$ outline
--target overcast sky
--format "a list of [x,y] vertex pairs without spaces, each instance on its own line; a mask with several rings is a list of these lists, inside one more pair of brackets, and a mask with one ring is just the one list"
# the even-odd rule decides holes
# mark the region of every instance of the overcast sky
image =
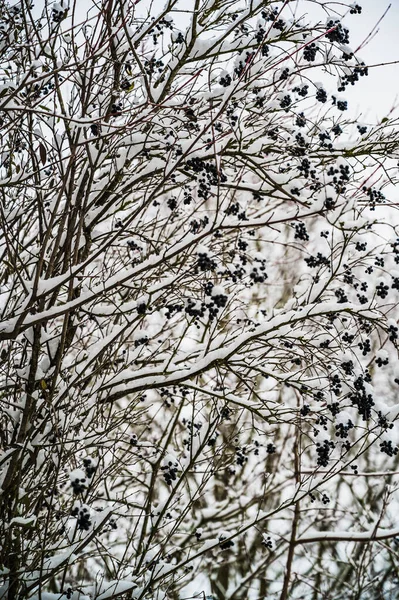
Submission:
[[[391,3],[391,7],[385,17],[378,26],[378,32],[375,36],[358,54],[358,58],[362,59],[366,64],[371,65],[399,60],[399,0],[357,0],[363,9],[362,14],[358,15],[348,15],[345,20],[350,29],[350,47],[355,50],[375,26]],[[353,87],[349,86],[345,92],[345,96],[350,100],[350,108],[363,113],[362,120],[375,121],[376,117],[380,119],[386,115],[395,103],[399,103],[399,61],[396,65],[382,66],[369,69],[369,76],[361,79],[359,83]],[[399,108],[395,113],[399,117]]]

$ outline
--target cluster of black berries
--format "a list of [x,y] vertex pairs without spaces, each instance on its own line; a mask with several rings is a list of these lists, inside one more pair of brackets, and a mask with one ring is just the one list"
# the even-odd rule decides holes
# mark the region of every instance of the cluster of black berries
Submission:
[[349,44],[349,30],[343,26],[341,22],[337,20],[330,19],[327,23],[326,30],[333,29],[326,34],[326,38],[333,42],[346,45]]
[[145,315],[148,307],[146,302],[142,300],[137,302],[136,310],[138,315]]
[[339,124],[337,124],[333,126],[331,130],[334,135],[338,136],[342,134],[343,132],[343,131]]
[[[322,426],[323,430],[326,431],[327,431],[328,427],[328,420],[327,416],[323,415],[319,415],[316,421],[316,425]],[[319,432],[320,431],[315,428],[314,433],[315,436],[317,436]]]
[[304,85],[301,87],[294,87],[292,91],[296,93],[301,97],[306,97],[308,93],[309,87],[308,85]]
[[189,205],[193,201],[193,197],[191,191],[188,189],[184,189],[183,192],[183,204],[185,205]]
[[225,211],[226,215],[231,216],[237,216],[238,220],[248,220],[245,210],[244,209],[243,211],[238,202],[234,202],[229,205],[229,206]]
[[358,345],[359,347],[362,351],[362,355],[365,356],[370,352],[371,352],[371,343],[369,338],[366,338],[364,341],[359,343]]
[[398,339],[399,336],[398,335],[399,328],[396,326],[391,324],[390,326],[389,324],[388,330],[389,340],[393,343],[395,343]]
[[315,60],[318,49],[317,45],[314,42],[306,46],[304,50],[303,55],[304,60],[308,61],[309,62],[314,62]]
[[29,95],[30,99],[36,100],[49,94],[55,87],[54,83],[48,82],[42,86],[39,84],[35,84],[27,89],[27,91],[21,91],[21,95],[25,97]]
[[346,88],[349,84],[353,86],[358,80],[359,82],[359,77],[363,77],[368,75],[368,68],[363,62],[353,68],[351,72],[345,75],[341,78],[340,83],[337,89],[338,92],[344,92]]
[[[203,218],[198,219],[194,219],[190,221],[190,231],[195,234],[196,234],[203,230],[209,222],[209,220],[208,216],[204,216]],[[201,196],[200,191],[199,189],[198,197],[202,197],[207,198],[208,196],[207,192],[204,192],[204,195]]]
[[303,159],[298,167],[298,169],[303,176],[303,177],[308,178],[312,172],[313,172],[314,175],[315,173],[314,169],[313,171],[311,169],[311,164],[308,158],[303,158]]
[[166,318],[169,319],[175,314],[181,312],[184,308],[185,307],[181,304],[167,304],[165,307],[167,311],[165,314]]
[[83,459],[83,464],[85,469],[86,477],[91,478],[95,472],[97,468],[96,464],[93,461],[90,457]]
[[304,259],[305,263],[311,268],[315,268],[321,266],[330,266],[330,262],[328,258],[323,255],[319,252],[318,252],[316,256],[311,256],[307,258]]
[[173,481],[176,481],[177,477],[178,464],[168,460],[168,464],[166,465],[161,466],[161,470],[163,471],[163,474],[166,484],[171,486]]
[[189,430],[191,435],[195,438],[197,436],[202,427],[202,423],[200,422],[194,422],[183,417],[182,421],[183,425]]
[[134,341],[134,345],[136,348],[140,346],[148,344],[148,337],[147,335],[143,335],[143,336],[139,338]]
[[346,52],[345,50],[342,54],[342,59],[346,61],[347,61],[351,60],[354,56],[355,55],[351,52]]
[[217,264],[215,260],[209,256],[209,254],[205,252],[198,252],[197,257],[197,262],[195,268],[195,272],[197,273],[200,271],[212,271],[216,269]]
[[68,587],[70,588],[67,588],[66,592],[63,592],[62,595],[65,595],[67,599],[68,600],[70,600],[72,597],[73,592],[72,588]]
[[288,79],[290,72],[289,68],[288,67],[283,69],[282,68],[279,78],[280,81],[284,81]]
[[[346,268],[346,270],[343,275],[343,279],[344,283],[351,284],[349,285],[354,285],[355,289],[357,289],[357,284],[354,283],[354,276],[352,272],[348,269],[346,267],[346,265],[343,266]],[[365,291],[367,288],[367,283],[364,282],[366,286],[364,290],[362,287],[362,291]]]
[[183,32],[179,32],[177,36],[175,37],[174,42],[178,44],[180,44],[184,43],[185,39],[182,33]]
[[291,96],[287,94],[281,99],[280,103],[280,107],[286,110],[285,111],[287,113],[292,102],[291,97]]
[[357,296],[359,304],[363,305],[368,303],[368,297],[363,294],[357,293]]
[[172,391],[167,388],[160,388],[160,395],[165,405],[165,406],[170,407],[174,404],[174,396],[172,392]]
[[[202,427],[202,423],[198,422],[194,422],[183,417],[182,421],[183,425],[185,425],[188,430],[190,434],[190,438],[188,439],[183,439],[183,445],[188,449],[192,448],[191,447],[192,438],[194,438],[198,436],[200,431]],[[215,437],[214,443],[216,442],[216,438]],[[211,444],[207,443],[209,444],[207,445],[213,445]],[[216,436],[217,438],[217,433]]]
[[307,145],[306,141],[301,132],[298,132],[295,136],[296,143],[301,147],[306,147]]
[[346,439],[348,436],[349,432],[353,427],[354,429],[354,425],[351,420],[348,420],[345,424],[343,423],[339,423],[335,425],[336,433],[336,437],[339,438]]
[[273,544],[270,536],[263,536],[262,545],[267,548],[270,549],[272,549],[273,548]]
[[317,466],[327,467],[328,465],[331,451],[335,448],[335,443],[331,440],[324,440],[323,443],[319,442],[316,443],[316,451],[318,456],[317,461]]
[[278,17],[278,11],[277,7],[275,7],[267,11],[262,11],[261,13],[261,17],[266,21],[273,21],[277,19]]
[[381,411],[378,411],[378,426],[382,428],[383,430],[384,431],[388,431],[386,430],[391,429],[394,427],[393,423],[389,423],[389,422],[386,416],[381,413]]
[[276,453],[276,446],[272,443],[268,443],[266,446],[266,451],[268,454],[272,454]]
[[237,242],[238,248],[238,249],[242,251],[246,251],[248,247],[248,242],[244,240],[241,238],[239,238]]
[[365,185],[362,189],[364,193],[368,196],[371,206],[371,210],[374,210],[376,204],[380,204],[385,202],[386,198],[384,194],[379,190],[377,190],[372,187],[366,187]]
[[355,247],[356,251],[361,252],[366,250],[367,248],[367,242],[363,242],[357,241],[355,245]]
[[67,17],[68,9],[63,9],[58,4],[56,8],[55,5],[52,9],[51,18],[52,16],[52,21],[57,24],[58,24]]
[[247,451],[245,447],[241,447],[237,446],[235,450],[236,454],[236,464],[239,466],[244,466],[247,461],[248,461],[248,457],[246,455]]
[[390,243],[391,248],[392,252],[394,255],[394,262],[397,264],[399,264],[399,239],[398,237],[395,241]]
[[266,32],[264,28],[260,25],[259,26],[255,34],[255,39],[258,45],[259,44],[262,42]]
[[213,436],[209,437],[207,441],[207,445],[211,447],[215,446],[217,439],[218,435],[217,431]]
[[371,393],[367,392],[365,384],[370,381],[370,377],[368,372],[364,375],[359,375],[355,380],[353,384],[355,389],[355,391],[349,394],[349,398],[353,406],[357,408],[360,415],[364,421],[368,420],[371,416],[371,412],[372,408],[375,404]]
[[345,374],[348,375],[352,375],[354,371],[354,365],[352,360],[349,360],[341,363],[341,367]]
[[196,319],[204,317],[206,308],[206,306],[204,302],[197,301],[190,298],[187,300],[187,304],[185,309],[185,313],[190,316],[194,317]]
[[225,537],[222,533],[219,537],[219,543],[220,547],[222,550],[226,550],[234,546],[234,542],[231,540],[226,540],[226,535]]
[[84,507],[74,507],[71,513],[72,516],[77,517],[77,528],[80,530],[88,531],[92,523],[90,520],[90,514],[88,508]]
[[229,420],[231,419],[232,411],[227,407],[223,407],[220,412],[220,416],[221,420]]
[[337,303],[344,303],[348,302],[348,298],[345,292],[342,288],[339,288],[335,290],[334,293],[337,299]]
[[326,148],[329,150],[333,150],[333,144],[332,146],[330,134],[327,131],[323,131],[319,133],[319,138],[321,143],[321,147]]
[[163,28],[173,30],[173,23],[171,20],[165,19],[161,19],[155,24],[154,28],[149,31],[149,34],[153,36],[153,41],[155,45],[158,43],[158,37],[162,35],[163,35]]
[[349,334],[346,330],[342,336],[342,340],[343,342],[348,344],[352,344],[355,338],[356,337],[352,334]]
[[238,117],[234,112],[238,106],[238,104],[234,102],[229,106],[227,107],[226,111],[226,115],[228,119],[233,127],[238,121]]
[[167,204],[168,208],[172,211],[176,209],[178,204],[175,196],[171,196],[167,201]]
[[362,7],[358,4],[352,4],[350,8],[350,14],[354,15],[355,14],[361,14],[362,10]]
[[390,287],[383,282],[380,282],[376,287],[376,295],[384,299],[388,296],[389,288]]
[[110,110],[110,114],[113,116],[118,116],[121,114],[122,108],[122,104],[120,103],[112,103]]
[[295,234],[294,238],[300,240],[304,241],[308,241],[309,240],[309,236],[305,225],[302,221],[294,225],[295,230]]
[[342,389],[342,385],[341,380],[338,374],[336,372],[331,378],[331,391],[337,396],[341,395]]
[[230,75],[228,74],[224,76],[219,80],[219,84],[224,87],[228,87],[232,83],[232,79]]
[[306,120],[305,116],[303,112],[302,112],[298,114],[295,121],[296,126],[301,127],[305,127],[306,125]]
[[144,69],[148,75],[152,75],[156,72],[161,73],[164,67],[164,63],[163,61],[158,59],[158,60],[153,57],[150,59],[145,61],[144,64]]
[[322,88],[318,88],[315,97],[317,101],[323,103],[327,102],[328,96],[327,97],[327,92]]
[[254,259],[261,264],[260,265],[259,267],[256,265],[252,265],[249,275],[250,278],[253,283],[264,283],[268,277],[265,271],[266,271],[266,260],[264,259]]
[[211,297],[211,301],[205,304],[209,311],[209,319],[212,320],[218,315],[219,309],[225,307],[227,303],[228,298],[226,294],[222,293],[216,293],[212,292]]
[[84,477],[81,478],[77,477],[71,481],[72,488],[75,495],[78,495],[82,493],[86,490],[87,487],[86,478]]
[[220,274],[222,276],[227,280],[231,279],[231,281],[235,283],[238,281],[242,280],[245,275],[246,275],[246,271],[243,267],[238,264],[234,264],[234,270],[230,270],[221,271]]
[[245,68],[250,64],[255,54],[254,52],[247,51],[246,54],[244,61],[240,60],[234,70],[235,75],[239,78],[244,72]]
[[333,94],[332,99],[332,103],[341,111],[346,111],[348,108],[348,104],[346,100],[338,99]]
[[385,366],[389,364],[389,359],[387,356],[381,357],[383,356],[377,356],[377,359],[376,357],[375,362],[379,368],[380,367]]
[[399,450],[397,446],[394,447],[391,440],[387,441],[385,441],[381,442],[380,447],[381,452],[385,453],[386,454],[390,457],[397,455]]
[[99,125],[95,123],[93,123],[90,127],[91,132],[94,136],[98,136],[100,134],[101,130]]
[[323,206],[326,211],[333,210],[335,209],[337,201],[334,199],[330,197],[327,197],[324,202]]
[[127,245],[131,251],[141,251],[142,249],[142,248],[138,243],[133,240],[129,239],[127,242]]
[[202,176],[199,180],[200,186],[199,184],[198,196],[206,199],[209,194],[209,186],[218,186],[219,181],[223,183],[227,181],[227,178],[223,171],[218,171],[216,165],[211,162],[205,161],[197,157],[195,157],[186,161],[186,168],[191,171],[197,174],[201,174]]

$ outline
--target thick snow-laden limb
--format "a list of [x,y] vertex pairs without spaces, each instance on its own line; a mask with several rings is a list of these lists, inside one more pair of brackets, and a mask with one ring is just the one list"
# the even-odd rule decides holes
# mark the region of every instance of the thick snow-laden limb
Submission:
[[138,587],[136,583],[131,581],[115,580],[103,584],[99,592],[95,597],[95,600],[110,600],[128,592],[130,598],[138,598],[142,592],[142,589]]
[[316,542],[331,541],[343,542],[348,541],[368,543],[381,540],[386,540],[397,537],[399,536],[399,528],[391,529],[376,528],[363,532],[333,531],[322,531],[311,534],[307,534],[299,537],[295,543],[303,545]]
[[364,308],[360,305],[329,303],[321,303],[319,304],[311,305],[305,309],[295,310],[275,316],[268,322],[260,326],[253,332],[245,333],[224,342],[222,348],[213,349],[203,358],[195,361],[195,365],[184,368],[171,366],[167,372],[150,369],[145,369],[134,371],[130,369],[123,371],[109,382],[102,386],[99,391],[107,390],[109,395],[107,399],[111,401],[138,390],[155,387],[176,384],[197,376],[216,365],[221,364],[228,360],[241,349],[254,340],[261,338],[266,342],[278,332],[278,335],[283,337],[290,332],[292,325],[310,318],[325,315],[344,312],[358,314],[366,319],[375,320],[379,318],[378,313]]

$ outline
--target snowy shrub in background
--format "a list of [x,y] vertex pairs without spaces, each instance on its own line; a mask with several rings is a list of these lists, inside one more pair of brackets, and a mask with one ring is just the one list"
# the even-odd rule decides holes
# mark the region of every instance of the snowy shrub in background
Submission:
[[358,599],[393,598],[398,586],[396,475],[398,460],[398,357],[399,241],[394,209],[382,190],[397,181],[399,138],[394,118],[368,125],[353,118],[344,92],[368,74],[368,67],[350,47],[349,23],[362,11],[358,5],[323,2],[322,19],[307,19],[313,1],[225,0],[113,0],[60,3],[0,2],[0,169],[1,453],[0,597],[12,599],[75,600],[212,598],[219,600],[310,598]]

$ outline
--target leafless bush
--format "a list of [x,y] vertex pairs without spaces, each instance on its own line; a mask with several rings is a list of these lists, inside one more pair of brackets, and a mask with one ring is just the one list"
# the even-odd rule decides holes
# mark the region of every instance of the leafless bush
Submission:
[[297,599],[371,599],[396,597],[398,560],[394,500],[398,447],[397,418],[399,251],[394,208],[386,198],[397,179],[398,142],[397,121],[389,116],[378,124],[357,124],[342,93],[368,75],[368,68],[351,49],[347,25],[361,9],[344,3],[317,3],[324,20],[307,22],[313,1],[206,0],[156,2],[127,0],[32,5],[25,0],[17,4],[0,3],[1,242],[0,302],[1,376],[1,598],[38,600],[134,598]]

